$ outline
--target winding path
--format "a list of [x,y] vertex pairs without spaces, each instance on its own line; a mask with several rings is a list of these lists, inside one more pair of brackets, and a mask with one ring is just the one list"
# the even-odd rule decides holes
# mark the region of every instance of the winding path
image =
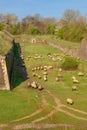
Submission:
[[[61,103],[60,99],[56,97],[53,93],[50,92],[52,91],[50,91],[46,89],[44,90],[52,97],[54,102],[55,102],[55,105],[53,105],[47,102],[44,95],[42,95],[41,100],[42,100],[42,104],[40,108],[31,114],[18,119],[14,120],[11,121],[10,124],[14,124],[15,123],[23,120],[28,119],[42,112],[43,110],[46,106],[50,106],[50,104],[53,109],[48,113],[49,114],[42,116],[44,117],[40,117],[31,121],[31,123],[24,124],[14,125],[11,126],[13,130],[14,129],[18,130],[30,128],[40,129],[44,128],[43,129],[47,128],[51,128],[64,127],[72,127],[75,125],[69,124],[44,124],[38,123],[41,121],[50,118],[48,117],[52,117],[52,115],[59,111],[60,112],[61,112],[73,118],[80,120],[87,121],[87,118],[84,117],[84,118],[71,113],[71,112],[68,112],[68,110],[72,110],[72,112],[75,112],[85,115],[87,115],[87,112],[79,110],[80,109],[76,109],[68,106]],[[0,124],[0,127],[1,129],[9,126],[9,124]],[[67,108],[67,110],[62,110],[65,108]]]

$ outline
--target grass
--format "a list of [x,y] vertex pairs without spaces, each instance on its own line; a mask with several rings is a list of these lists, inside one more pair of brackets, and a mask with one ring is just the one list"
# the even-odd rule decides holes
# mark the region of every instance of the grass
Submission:
[[11,47],[11,42],[13,38],[8,32],[4,31],[2,31],[4,32],[0,31],[0,54],[3,55],[7,54],[7,52],[11,49],[12,45]]
[[18,95],[12,92],[2,91],[0,91],[0,123],[7,123],[15,119],[19,118],[28,114],[34,111],[35,109],[35,107],[23,98],[22,98]]
[[36,35],[32,36],[32,35],[23,34],[21,35],[16,36],[16,38],[24,39],[31,40],[31,38],[34,38],[32,37],[39,39],[46,39],[44,40],[49,41],[57,45],[57,44],[63,46],[61,47],[66,47],[70,48],[77,49],[80,47],[80,43],[73,42],[69,41],[62,40],[58,38],[54,37],[56,36],[50,35]]
[[[62,57],[62,55],[65,55],[62,52],[57,50],[46,44],[45,45],[38,43],[33,44],[31,43],[22,43],[20,44],[24,57],[24,61],[27,71],[28,74],[30,78],[23,82],[22,82],[15,88],[10,92],[4,91],[0,91],[0,106],[1,110],[0,115],[0,123],[6,123],[19,118],[26,116],[31,114],[40,108],[42,102],[41,101],[41,97],[43,94],[49,106],[46,106],[44,110],[40,113],[28,119],[23,120],[18,122],[18,124],[21,123],[31,122],[31,121],[36,119],[47,115],[53,108],[52,106],[56,106],[56,104],[52,96],[48,94],[48,93],[44,90],[47,89],[57,98],[61,100],[61,103],[67,105],[66,102],[67,97],[68,97],[72,98],[75,102],[74,105],[70,106],[70,107],[78,109],[87,112],[87,92],[87,85],[86,80],[87,82],[87,77],[85,74],[83,77],[79,77],[78,74],[79,71],[81,71],[85,73],[86,75],[87,71],[87,63],[83,61],[80,61],[80,64],[78,69],[74,71],[64,71],[60,72],[59,69],[59,67],[62,61],[56,60],[58,61],[53,61],[52,58],[48,57],[48,53],[49,55],[50,53],[53,58],[55,53]],[[54,115],[49,118],[42,121],[39,123],[61,123],[80,124],[85,124],[85,122],[81,120],[75,119],[64,114],[65,113],[60,112],[56,112]],[[43,65],[41,66],[48,65],[52,65],[53,67],[53,69],[52,70],[48,70],[48,81],[44,81],[42,77],[42,79],[38,79],[37,77],[33,77],[32,70],[32,68],[37,67]],[[36,89],[28,88],[27,85],[29,81],[36,81],[43,85],[44,89],[43,91],[39,91]],[[73,84],[71,77],[73,76],[73,75],[77,77],[77,78],[80,82],[78,85],[77,83],[78,91],[74,91],[72,92],[71,88]],[[55,79],[58,74],[60,74],[63,76],[61,81],[57,82],[56,83]],[[42,76],[44,71],[42,70],[38,70],[35,72]],[[41,57],[41,59],[35,59],[36,54],[40,55]],[[68,111],[76,115],[80,115],[79,114],[71,110],[68,110]],[[16,77],[16,75],[15,74],[15,79],[18,78],[18,79],[14,81],[19,82],[20,77]],[[67,110],[65,107],[61,109]],[[38,98],[36,98],[36,95],[38,95]],[[31,58],[27,58],[30,56],[31,56]],[[83,116],[82,114],[81,117]]]

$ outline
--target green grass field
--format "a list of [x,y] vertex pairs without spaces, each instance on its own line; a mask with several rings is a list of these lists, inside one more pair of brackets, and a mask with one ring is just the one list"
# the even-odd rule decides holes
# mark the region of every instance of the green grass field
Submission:
[[[60,65],[62,61],[57,59],[58,60],[52,60],[55,59],[55,55],[60,58],[60,57],[63,58],[64,54],[56,49],[46,44],[34,43],[36,44],[30,43],[22,43],[20,44],[22,53],[24,58],[24,61],[29,78],[26,81],[22,82],[11,91],[10,92],[6,91],[0,91],[0,123],[7,123],[11,125],[12,125],[35,122],[33,123],[55,123],[53,124],[63,123],[67,124],[67,123],[76,125],[78,126],[79,124],[84,125],[87,123],[87,74],[86,76],[87,70],[87,63],[83,61],[80,61],[79,67],[77,70],[73,71],[63,71],[65,70],[60,71]],[[47,69],[48,75],[48,80],[46,81],[43,80],[43,74],[44,70],[36,70],[35,74],[36,73],[42,77],[40,80],[38,77],[34,77],[33,74],[32,69],[39,66],[53,66],[53,68],[48,70]],[[28,86],[28,82],[33,82],[31,81],[36,81],[44,87],[44,88],[41,92],[37,89],[29,88]],[[72,105],[67,104],[66,101],[67,98],[71,98],[74,100],[74,104]],[[72,76],[77,76],[75,77],[79,80],[79,84],[73,84],[72,80]],[[61,80],[57,83],[55,79],[58,74],[61,74],[62,76]],[[72,91],[71,87],[74,85],[77,85],[78,90],[76,91]],[[78,72],[83,72],[84,76],[82,77],[78,76]],[[16,82],[19,82],[20,78],[18,76]],[[51,57],[47,56],[51,53]]]

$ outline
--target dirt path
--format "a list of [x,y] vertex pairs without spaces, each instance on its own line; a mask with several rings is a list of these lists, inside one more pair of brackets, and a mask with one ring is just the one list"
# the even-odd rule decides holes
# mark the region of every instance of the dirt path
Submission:
[[11,123],[20,121],[26,119],[31,118],[31,117],[36,115],[42,112],[42,111],[48,104],[44,96],[42,95],[41,99],[42,97],[42,104],[39,109],[34,112],[31,114],[18,119],[11,121]]
[[52,111],[43,117],[38,118],[35,120],[31,122],[34,123],[47,119],[47,118],[52,116],[56,111],[57,110],[54,110]]
[[[63,110],[63,108],[68,108],[66,109],[72,110],[72,112],[76,112],[80,113],[84,115],[87,115],[87,112],[82,111],[74,108],[68,107],[70,106],[64,105],[62,104],[59,98],[58,98],[48,90],[46,89],[45,91],[52,97],[56,105],[52,105],[54,106],[51,105],[53,107],[53,110],[49,113],[43,117],[38,118],[32,121],[34,123],[47,119],[47,118],[52,116],[55,112],[59,111],[62,112],[67,115],[73,118],[81,120],[87,121],[87,119],[82,117],[76,116],[76,115],[71,113],[71,112],[68,112],[68,110]],[[48,105],[49,105],[51,104],[48,104],[44,96],[43,94],[41,98],[42,98],[42,104],[41,108],[40,108],[31,114],[24,117],[20,118],[16,120],[11,121],[11,124],[13,122],[17,122],[22,120],[30,118],[42,112],[43,109]]]
[[81,114],[87,115],[87,112],[83,111],[73,108],[70,107],[62,104],[59,99],[48,90],[45,91],[48,92],[53,98],[56,104],[56,106],[52,106],[57,110],[55,111],[60,111],[66,114],[67,115],[73,117],[71,118],[75,118],[81,120],[87,121],[87,118],[80,117],[73,114],[69,112],[67,112],[67,111],[62,109],[61,107],[64,107],[73,111],[73,112],[77,112]]
[[57,127],[62,128],[73,127],[73,125],[71,124],[38,124],[31,123],[27,124],[17,125],[14,127],[14,130],[19,130],[23,129],[21,130],[26,129],[32,128],[35,129],[41,129],[41,130],[49,128],[59,128]]
[[[72,112],[76,112],[84,115],[87,115],[87,112],[83,111],[82,111],[78,109],[73,108],[66,105],[63,105],[60,100],[60,99],[56,97],[53,93],[50,93],[52,92],[46,89],[45,91],[52,97],[55,103],[55,105],[50,104],[47,102],[44,95],[42,95],[41,100],[42,100],[42,104],[39,109],[34,112],[31,114],[23,117],[16,120],[11,121],[10,123],[14,123],[22,120],[30,118],[42,112],[43,109],[48,105],[50,106],[51,105],[52,108],[53,106],[53,110],[46,115],[45,115],[42,117],[40,117],[32,121],[30,122],[32,123],[17,125],[13,125],[11,126],[13,130],[14,129],[18,130],[30,128],[40,129],[44,128],[43,129],[47,128],[51,128],[64,127],[71,127],[74,125],[68,124],[42,124],[38,123],[40,124],[37,123],[41,121],[47,119],[50,117],[51,118],[53,114],[55,114],[57,112],[61,112],[75,119],[86,121],[87,121],[87,118],[79,116],[76,115],[68,111],[68,110],[72,110]],[[9,126],[9,124],[1,124],[0,127],[1,129]],[[67,108],[67,110],[62,110],[65,108]]]

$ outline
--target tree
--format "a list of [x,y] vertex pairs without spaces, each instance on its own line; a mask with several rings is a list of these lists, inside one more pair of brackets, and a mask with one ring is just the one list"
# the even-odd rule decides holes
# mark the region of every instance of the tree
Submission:
[[29,29],[29,34],[36,35],[40,34],[40,30],[36,27],[35,26],[31,26]]
[[54,24],[52,25],[48,25],[47,30],[46,28],[46,33],[49,34],[54,34],[55,33],[55,29],[56,25]]
[[73,20],[77,20],[80,16],[80,12],[75,10],[69,9],[65,11],[62,18],[68,22],[72,21]]

